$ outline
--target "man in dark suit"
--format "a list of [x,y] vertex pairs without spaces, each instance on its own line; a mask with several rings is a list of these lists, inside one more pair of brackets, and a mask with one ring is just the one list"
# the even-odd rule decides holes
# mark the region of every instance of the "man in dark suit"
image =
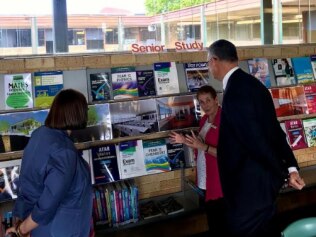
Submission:
[[271,96],[268,90],[259,80],[242,70],[238,66],[238,58],[236,48],[231,42],[224,40],[218,40],[208,47],[208,57],[209,69],[214,78],[223,82],[224,91],[218,148],[218,160],[220,176],[225,200],[227,205],[227,214],[231,235],[235,237],[269,237],[280,236],[280,232],[276,227],[274,219],[276,212],[276,198],[287,177],[289,181],[289,185],[300,190],[305,184],[298,174],[299,167],[291,149],[286,140],[285,134],[281,128],[276,116],[275,110]]

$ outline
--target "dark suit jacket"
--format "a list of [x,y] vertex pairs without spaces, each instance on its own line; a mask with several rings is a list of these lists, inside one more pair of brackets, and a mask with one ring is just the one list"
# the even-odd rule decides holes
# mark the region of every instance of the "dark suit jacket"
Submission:
[[287,143],[285,134],[277,120],[272,98],[270,93],[260,81],[254,77],[238,68],[231,76],[226,87],[223,99],[218,149],[218,161],[221,181],[225,199],[228,205],[228,213],[229,221],[233,229],[239,230],[254,229],[258,224],[266,219],[271,218],[273,212],[261,217],[259,213],[273,206],[280,189],[284,182],[285,176],[288,174],[287,167],[298,167],[296,160],[292,151]]

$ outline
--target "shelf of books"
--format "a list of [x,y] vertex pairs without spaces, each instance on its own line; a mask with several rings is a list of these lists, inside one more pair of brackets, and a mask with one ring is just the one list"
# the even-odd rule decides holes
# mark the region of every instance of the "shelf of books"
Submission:
[[[76,145],[90,165],[93,176],[92,181],[95,187],[94,202],[94,221],[99,225],[114,227],[136,222],[141,219],[147,221],[168,218],[169,204],[172,213],[176,215],[184,211],[197,208],[196,201],[198,190],[194,185],[178,174],[192,169],[194,162],[192,150],[180,144],[170,144],[168,137],[170,131],[184,132],[197,129],[199,120],[203,114],[196,98],[196,92],[202,85],[210,84],[218,91],[220,102],[222,94],[222,85],[211,78],[207,67],[206,52],[179,53],[171,52],[165,54],[136,56],[139,60],[143,57],[150,60],[128,64],[131,54],[127,58],[112,54],[110,62],[102,66],[92,63],[88,66],[78,65],[65,67],[73,61],[60,61],[62,57],[53,58],[58,66],[46,71],[42,68],[27,70],[22,73],[16,73],[12,70],[1,70],[0,77],[4,81],[0,86],[1,95],[0,106],[0,159],[1,179],[8,188],[8,196],[0,196],[0,202],[15,199],[14,177],[18,176],[23,149],[27,144],[33,131],[44,123],[54,96],[63,88],[71,88],[81,91],[89,101],[88,126],[82,130],[73,131],[71,136]],[[269,89],[279,121],[296,156],[301,167],[314,166],[316,162],[313,154],[316,150],[316,55],[304,56],[300,55],[296,57],[243,58],[240,62],[240,68],[252,74]],[[161,192],[162,187],[136,181],[144,177],[149,180],[156,179],[168,187]],[[194,191],[194,195],[187,195],[187,187],[192,187],[188,190]],[[182,60],[155,60],[169,58]],[[87,58],[81,62],[90,62]],[[145,188],[150,186],[150,192]]]

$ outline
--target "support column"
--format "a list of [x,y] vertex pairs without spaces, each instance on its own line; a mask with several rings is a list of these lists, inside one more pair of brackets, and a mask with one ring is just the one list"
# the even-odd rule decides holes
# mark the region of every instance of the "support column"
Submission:
[[260,11],[261,23],[261,42],[263,45],[268,44],[273,44],[273,33],[272,14],[272,0],[261,0],[261,7]]
[[38,52],[38,32],[37,23],[37,19],[36,17],[32,17],[31,20],[31,36],[32,50],[32,54],[37,54]]
[[66,0],[53,0],[53,31],[54,49],[54,53],[57,53],[68,52],[68,28],[67,15],[67,11]]
[[201,42],[203,43],[203,47],[207,47],[207,29],[205,13],[205,5],[202,5],[201,7],[200,14],[201,20],[200,18],[201,25],[200,23],[201,27]]

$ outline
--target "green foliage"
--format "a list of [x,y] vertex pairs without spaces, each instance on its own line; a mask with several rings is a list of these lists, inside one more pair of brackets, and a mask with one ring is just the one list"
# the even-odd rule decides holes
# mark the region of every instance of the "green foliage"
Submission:
[[145,3],[146,8],[147,12],[147,15],[153,15],[171,11],[178,10],[184,8],[201,4],[216,1],[214,0],[146,0]]
[[89,126],[96,125],[96,124],[98,121],[98,117],[96,109],[94,106],[90,106],[88,112],[88,123],[87,125]]
[[9,130],[10,124],[8,122],[4,121],[0,121],[0,132],[7,132]]

